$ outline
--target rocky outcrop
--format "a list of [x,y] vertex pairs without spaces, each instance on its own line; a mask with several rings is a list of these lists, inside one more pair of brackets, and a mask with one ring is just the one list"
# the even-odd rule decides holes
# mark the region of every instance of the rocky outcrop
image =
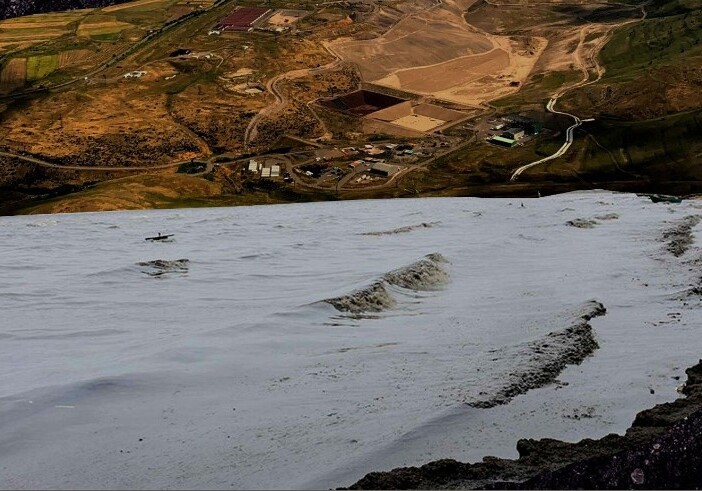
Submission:
[[551,439],[535,440],[520,440],[517,444],[519,459],[511,460],[488,457],[476,464],[461,463],[454,460],[439,460],[420,467],[397,468],[391,471],[369,473],[349,489],[602,489],[675,488],[690,489],[699,488],[702,480],[702,359],[699,364],[687,370],[688,380],[681,392],[686,396],[673,402],[659,405],[639,413],[624,436],[612,434],[597,440],[585,439],[574,444]]

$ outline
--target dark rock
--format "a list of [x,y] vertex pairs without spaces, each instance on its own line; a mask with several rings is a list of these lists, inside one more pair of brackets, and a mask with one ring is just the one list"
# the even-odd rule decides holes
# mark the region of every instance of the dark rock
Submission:
[[452,460],[440,460],[418,467],[399,468],[388,472],[372,472],[350,487],[350,489],[620,489],[668,489],[672,488],[699,489],[702,484],[702,359],[699,364],[687,370],[688,381],[683,390],[685,397],[641,412],[624,436],[612,434],[597,440],[585,439],[574,444],[551,439],[534,440],[526,439],[517,442],[518,460],[509,460],[487,457],[477,464],[462,463]]

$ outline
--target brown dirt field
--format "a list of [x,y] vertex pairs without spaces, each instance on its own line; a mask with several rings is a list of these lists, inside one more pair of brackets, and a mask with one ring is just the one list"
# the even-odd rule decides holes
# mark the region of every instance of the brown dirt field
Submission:
[[41,34],[34,33],[22,32],[23,30],[4,32],[0,32],[0,42],[5,44],[26,41],[35,44],[49,40],[64,35],[66,31],[51,29],[44,30],[41,30]]
[[425,116],[416,114],[412,114],[398,119],[392,122],[394,124],[406,128],[413,129],[418,131],[427,132],[444,125],[446,121]]
[[303,17],[309,14],[311,12],[304,10],[281,10],[276,12],[273,16],[268,19],[268,24],[278,26],[288,26],[293,24]]
[[551,6],[539,4],[535,5],[519,5],[499,6],[483,3],[466,14],[466,21],[477,28],[495,34],[508,34],[527,30],[536,36],[541,34],[532,31],[533,28],[561,20],[567,21],[567,16],[553,11]]
[[0,73],[0,83],[3,88],[14,88],[23,85],[26,81],[26,76],[27,58],[14,58],[8,62]]
[[412,101],[406,101],[395,105],[375,112],[368,115],[367,117],[383,121],[390,122],[405,116],[408,116],[412,114]]
[[171,118],[166,108],[167,97],[163,95],[128,93],[128,89],[135,90],[134,85],[127,87],[92,89],[89,94],[71,92],[59,93],[40,101],[34,101],[26,107],[5,115],[4,126],[10,130],[5,137],[11,148],[31,153],[54,161],[72,165],[103,166],[113,167],[144,166],[168,163],[207,152],[207,146]]
[[362,132],[366,134],[372,134],[377,133],[391,135],[399,137],[415,138],[425,136],[423,132],[409,128],[399,126],[391,123],[363,118],[361,126]]
[[[531,39],[529,43],[533,46],[533,50],[526,52],[522,50],[523,40],[518,41],[507,38],[494,37],[496,41],[500,43],[502,50],[510,53],[510,64],[503,69],[468,82],[442,91],[437,91],[432,94],[437,98],[462,104],[476,106],[517,92],[532,71],[534,66],[547,44],[546,39]],[[512,84],[518,82],[517,86]]]
[[424,93],[434,93],[448,90],[452,88],[478,79],[487,74],[497,73],[509,66],[510,60],[509,54],[502,50],[494,50],[488,53],[460,58],[433,66],[410,69],[399,71],[393,75],[384,79],[376,81],[379,85],[385,85],[415,92]]
[[0,23],[0,28],[4,30],[29,29],[57,28],[62,28],[68,25],[72,21],[68,20],[62,20],[58,21],[34,22],[6,22]]
[[371,81],[379,79],[399,70],[442,63],[459,57],[486,52],[493,48],[493,44],[485,35],[468,30],[460,17],[443,10],[433,10],[420,17],[407,17],[380,38],[361,41],[344,41],[332,43],[333,49],[346,59],[357,64],[365,80]]
[[448,122],[454,121],[466,117],[465,113],[444,108],[433,104],[421,103],[413,106],[412,101],[407,101],[369,115],[368,114],[367,118],[389,123],[408,129],[423,132],[427,132],[444,125]]
[[84,212],[146,209],[170,207],[178,205],[180,201],[185,199],[194,201],[198,199],[219,197],[222,193],[222,184],[210,182],[204,179],[180,174],[157,174],[123,178],[99,184],[95,188],[47,202],[24,211],[29,214]]
[[116,21],[107,21],[109,22],[81,23],[79,26],[76,33],[79,36],[89,36],[92,34],[96,34],[106,32],[112,33],[132,27],[132,24]]
[[194,10],[191,6],[178,4],[178,5],[172,7],[168,9],[169,19],[168,17],[167,21],[171,21],[176,20],[185,15],[186,15]]
[[164,3],[164,0],[138,0],[129,2],[108,7],[102,9],[102,11],[107,13],[114,12],[127,9],[158,3]]
[[433,118],[443,120],[449,122],[464,118],[469,114],[445,108],[432,104],[420,104],[414,107],[414,113],[417,114]]
[[174,66],[167,61],[160,61],[152,63],[142,68],[147,72],[141,79],[140,77],[139,82],[157,82],[162,81],[167,77],[182,75]]

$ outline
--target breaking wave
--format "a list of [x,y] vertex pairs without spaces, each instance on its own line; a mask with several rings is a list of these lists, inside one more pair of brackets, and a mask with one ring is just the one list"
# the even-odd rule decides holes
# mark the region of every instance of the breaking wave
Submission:
[[518,368],[508,374],[492,393],[482,391],[479,400],[467,403],[471,406],[479,408],[489,408],[508,403],[513,398],[530,390],[544,386],[554,381],[567,365],[577,365],[599,348],[589,321],[593,318],[607,314],[603,304],[595,301],[590,301],[584,305],[579,317],[573,319],[572,324],[561,330],[552,332],[539,339],[499,351],[502,359],[520,360]]
[[379,281],[367,287],[357,290],[349,294],[334,298],[323,300],[340,311],[355,314],[359,314],[373,312],[380,312],[395,306],[397,302],[384,285]]
[[566,225],[577,228],[586,229],[594,228],[598,224],[595,220],[579,218],[575,218],[577,219],[570,220],[566,222]]
[[424,258],[409,265],[387,273],[383,276],[383,280],[392,285],[416,291],[426,291],[435,290],[447,284],[449,280],[449,275],[442,265],[448,262],[441,254],[436,253],[428,255]]
[[702,219],[699,215],[689,215],[676,223],[673,227],[663,232],[662,239],[667,242],[666,250],[677,257],[682,256],[690,247],[694,241],[692,232],[692,228],[699,224]]
[[619,215],[615,213],[607,213],[607,214],[595,216],[595,219],[603,221],[614,220],[619,219]]
[[390,230],[384,231],[366,232],[359,235],[365,236],[377,236],[392,235],[411,232],[418,229],[429,228],[440,224],[442,222],[436,221],[438,222],[425,222],[415,225],[401,227]]
[[158,277],[172,273],[183,274],[187,273],[189,269],[189,259],[184,259],[168,260],[159,259],[150,261],[137,263],[136,265],[142,268],[141,272],[152,277]]
[[443,266],[447,261],[441,254],[433,253],[407,266],[388,272],[377,281],[367,287],[353,291],[349,294],[323,300],[325,302],[335,307],[338,311],[355,314],[372,313],[380,312],[394,307],[398,302],[386,285],[390,285],[414,291],[431,291],[439,289],[449,282],[449,275]]

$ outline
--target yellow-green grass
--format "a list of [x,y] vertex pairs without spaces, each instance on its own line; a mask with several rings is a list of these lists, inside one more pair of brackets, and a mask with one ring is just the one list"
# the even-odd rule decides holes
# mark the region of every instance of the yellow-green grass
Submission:
[[39,80],[45,77],[57,69],[59,65],[59,56],[55,54],[48,55],[41,55],[29,57],[27,60],[27,80],[32,81]]
[[102,11],[108,13],[120,11],[140,12],[158,10],[166,9],[179,2],[176,0],[137,0],[137,1],[126,3],[116,5],[102,9]]
[[28,47],[64,36],[73,32],[75,22],[88,14],[87,10],[73,12],[49,14],[41,14],[0,21],[0,44],[3,48],[22,47]]
[[50,39],[60,37],[68,32],[55,29],[18,29],[15,30],[0,32],[0,41],[4,44],[15,42],[17,43],[36,42],[41,42]]
[[82,22],[77,30],[77,35],[81,37],[90,37],[110,35],[115,35],[120,33],[125,30],[133,27],[133,25],[131,24],[114,20],[94,22]]
[[76,11],[33,15],[4,20],[0,21],[0,29],[46,28],[49,27],[64,27],[71,23],[81,19],[91,11],[90,9]]

